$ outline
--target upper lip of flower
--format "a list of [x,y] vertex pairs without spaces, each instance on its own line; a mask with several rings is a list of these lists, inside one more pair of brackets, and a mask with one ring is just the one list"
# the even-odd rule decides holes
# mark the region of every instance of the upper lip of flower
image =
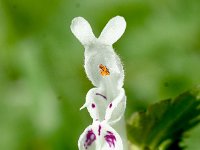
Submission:
[[103,43],[100,45],[111,45],[117,41],[123,34],[126,28],[126,22],[124,18],[120,16],[117,16],[113,18],[109,20],[109,21],[104,28],[100,35],[98,39],[94,36],[92,29],[89,23],[82,17],[77,17],[73,19],[70,27],[72,32],[83,45],[88,45],[92,43],[98,41],[99,43]]
[[74,34],[84,46],[86,50],[85,53],[85,69],[88,77],[92,82],[94,86],[98,87],[102,86],[102,81],[103,81],[105,85],[107,81],[105,78],[101,78],[100,74],[98,74],[98,67],[101,63],[109,68],[107,69],[111,69],[110,75],[108,77],[113,84],[115,84],[117,79],[118,84],[114,85],[120,88],[123,86],[124,73],[123,68],[118,57],[115,53],[112,47],[112,44],[116,42],[122,35],[124,32],[126,27],[126,23],[123,17],[117,16],[113,18],[108,22],[98,38],[95,37],[92,31],[92,29],[90,25],[84,18],[80,17],[78,17],[72,20],[71,29]]

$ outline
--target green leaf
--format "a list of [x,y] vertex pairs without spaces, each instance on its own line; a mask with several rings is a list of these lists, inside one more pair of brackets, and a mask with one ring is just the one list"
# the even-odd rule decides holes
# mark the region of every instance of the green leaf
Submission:
[[186,92],[173,99],[168,99],[154,104],[148,107],[148,109],[144,112],[140,112],[134,113],[128,122],[127,127],[129,140],[134,147],[134,149],[145,150],[180,150],[184,148],[180,146],[180,142],[185,135],[184,133],[193,127],[197,125],[200,121],[200,87],[197,87],[192,90]]

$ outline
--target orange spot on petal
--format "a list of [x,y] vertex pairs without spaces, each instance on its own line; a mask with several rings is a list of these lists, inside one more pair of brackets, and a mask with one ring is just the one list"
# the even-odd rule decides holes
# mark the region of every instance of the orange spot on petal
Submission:
[[100,70],[100,74],[103,76],[111,75],[110,74],[109,69],[105,66],[101,64],[99,66]]

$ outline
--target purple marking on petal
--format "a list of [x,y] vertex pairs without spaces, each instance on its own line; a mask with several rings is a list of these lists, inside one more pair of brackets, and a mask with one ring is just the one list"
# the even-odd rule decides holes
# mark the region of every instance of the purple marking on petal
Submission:
[[108,131],[107,132],[107,133],[112,134],[114,134],[112,132]]
[[92,103],[91,107],[92,105],[92,108],[95,108],[95,104]]
[[112,106],[112,103],[110,103],[109,108],[113,107]]
[[107,135],[104,136],[104,137],[106,141],[109,145],[109,147],[113,147],[111,146],[115,147],[116,137],[115,136],[112,132],[108,131],[107,130]]
[[86,149],[90,146],[91,146],[94,141],[96,140],[96,136],[93,131],[94,130],[89,130],[86,135],[86,139],[84,145],[85,149]]
[[98,129],[98,133],[99,137],[101,134],[101,128],[102,128],[100,124]]
[[107,100],[107,97],[99,93],[96,93],[96,95],[98,95],[102,97]]

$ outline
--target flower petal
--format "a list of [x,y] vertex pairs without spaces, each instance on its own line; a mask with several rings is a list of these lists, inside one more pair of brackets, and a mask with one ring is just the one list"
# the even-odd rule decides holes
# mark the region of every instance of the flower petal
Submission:
[[84,65],[86,73],[88,77],[91,81],[94,86],[98,87],[107,88],[104,90],[116,91],[116,89],[120,89],[123,85],[124,77],[124,72],[123,67],[119,58],[116,54],[111,46],[99,45],[94,45],[93,47],[91,46],[87,48],[86,47],[85,56],[85,65]]
[[93,119],[93,121],[101,121],[105,120],[109,123],[112,124],[116,122],[121,119],[121,118],[124,114],[124,113],[126,106],[126,99],[125,92],[123,88],[121,88],[120,92],[119,90],[117,91],[118,93],[116,97],[112,98],[107,94],[105,92],[102,88],[93,88],[87,93],[86,97],[86,101],[85,103],[80,109],[87,107],[87,109]]
[[93,124],[86,128],[80,137],[78,143],[79,150],[123,150],[123,146],[122,141],[118,133],[110,126],[105,122],[93,122]]
[[73,19],[70,27],[72,32],[80,42],[84,45],[86,45],[90,43],[95,39],[96,39],[94,35],[91,27],[89,23],[82,17],[77,17]]
[[115,123],[121,119],[124,114],[126,106],[126,98],[124,89],[122,88],[120,91],[120,92],[116,98],[109,104],[106,110],[106,114],[105,119],[109,124],[111,124]]
[[126,26],[126,22],[124,18],[120,16],[115,16],[117,17],[112,18],[107,24],[101,33],[100,38],[99,36],[99,40],[100,40],[109,45],[111,45],[117,41],[122,35],[124,33]]
[[107,97],[104,92],[101,88],[93,88],[89,90],[86,96],[86,103],[80,108],[82,109],[86,107],[87,107],[87,109],[90,114],[90,115],[93,119],[93,121],[98,121],[96,120],[103,121],[105,118],[105,113],[107,113],[103,110],[106,110],[107,106],[109,102],[108,103]]

